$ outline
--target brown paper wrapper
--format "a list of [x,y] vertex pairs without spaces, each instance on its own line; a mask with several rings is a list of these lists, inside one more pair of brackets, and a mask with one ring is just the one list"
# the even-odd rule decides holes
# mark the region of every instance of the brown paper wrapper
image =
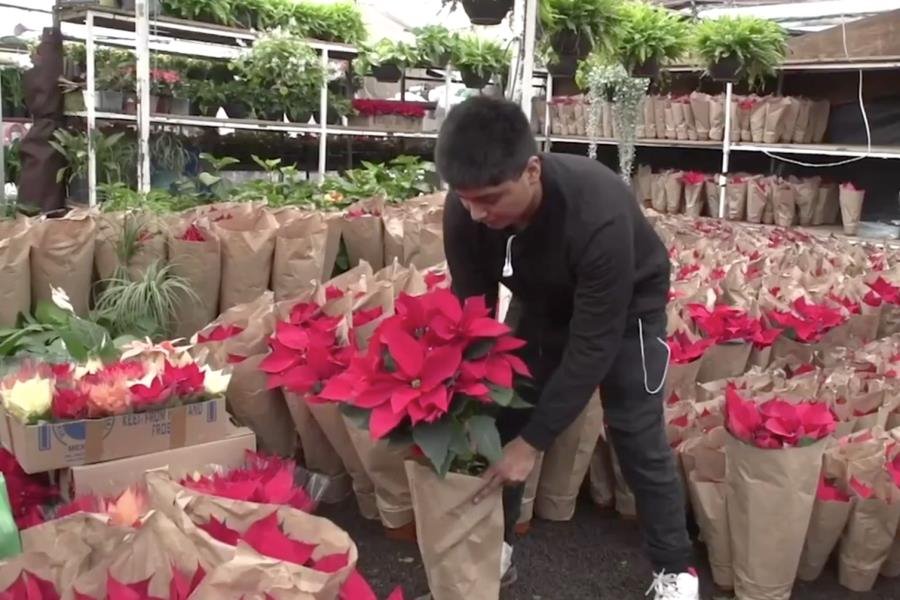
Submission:
[[755,143],[763,143],[768,108],[767,109],[770,98],[761,98],[753,107],[750,116],[750,125],[751,141]]
[[496,600],[500,594],[501,560],[504,529],[503,513],[500,490],[476,505],[471,501],[483,486],[482,479],[452,473],[442,480],[430,468],[408,460],[405,465],[410,483],[416,520],[417,539],[432,596],[436,600]]
[[840,212],[839,195],[838,186],[835,184],[825,184],[820,187],[818,194],[819,195],[813,219],[813,225],[823,225],[836,223]]
[[232,375],[226,396],[229,412],[240,422],[253,430],[256,435],[260,449],[266,452],[292,458],[296,449],[297,435],[283,396],[280,391],[267,389],[267,375],[258,369],[264,355],[260,354],[233,365]]
[[[96,242],[94,259],[98,281],[111,279],[124,267],[126,276],[133,281],[140,280],[153,262],[166,262],[166,240],[161,231],[161,223],[147,213],[103,213],[96,217]],[[126,228],[139,230],[141,236],[146,237],[144,241],[136,242],[133,256],[127,259],[127,265],[122,264],[122,244]]]
[[670,171],[665,174],[664,186],[666,202],[666,212],[669,214],[679,214],[682,210],[682,206],[683,190],[684,186],[682,181],[683,171]]
[[724,137],[725,116],[724,95],[719,95],[710,97],[709,106],[709,122],[710,126],[709,135],[711,140],[718,141],[722,141]]
[[763,137],[763,142],[769,144],[778,142],[781,137],[784,130],[784,117],[791,100],[786,98],[771,98],[767,104],[766,118]]
[[685,115],[685,103],[678,101],[671,101],[671,111],[674,124],[676,139],[681,140],[688,140],[688,133]]
[[795,180],[791,182],[795,192],[795,197],[799,221],[800,226],[808,226],[813,224],[815,209],[818,202],[820,179],[817,177],[800,180]]
[[279,229],[275,239],[274,260],[272,270],[272,284],[276,302],[296,297],[311,289],[313,280],[324,281],[330,278],[338,251],[340,239],[340,233],[337,221],[327,219],[322,213],[309,213],[293,219]]
[[690,99],[686,97],[680,102],[684,114],[687,136],[688,139],[694,141],[698,139],[698,136],[695,119]]
[[784,143],[792,143],[795,131],[797,127],[799,115],[802,103],[801,99],[792,97],[788,97],[784,99],[787,103],[783,115],[783,120],[779,142]]
[[367,210],[376,214],[365,214],[353,217],[346,215],[341,219],[341,234],[346,247],[351,267],[356,266],[361,261],[365,261],[376,271],[385,266],[384,251],[384,236],[382,220],[380,215],[383,210],[383,201],[376,199],[372,199],[358,202],[349,208],[348,212],[359,210]]
[[409,215],[404,222],[403,253],[403,264],[412,265],[419,269],[425,269],[445,261],[443,241],[443,208],[430,210],[421,214]]
[[865,194],[865,190],[860,190],[850,189],[845,186],[840,186],[839,191],[839,199],[843,230],[846,235],[856,235],[858,231]]
[[720,588],[728,590],[734,587],[734,577],[726,500],[726,484],[719,482],[701,481],[694,472],[688,479],[688,488],[692,507],[708,551],[708,557],[714,582]]
[[612,459],[608,442],[602,436],[598,441],[597,446],[591,460],[589,472],[590,490],[591,497],[594,503],[601,507],[609,508],[613,506],[615,502],[616,479],[612,464]]
[[668,103],[667,97],[658,96],[651,96],[653,108],[653,113],[656,130],[656,137],[659,139],[666,139],[666,128],[665,109]]
[[669,400],[674,392],[682,399],[686,399],[694,395],[694,390],[703,361],[703,357],[686,364],[680,364],[670,363],[665,386],[664,399]]
[[658,212],[665,214],[667,206],[666,197],[666,172],[662,173],[656,173],[652,175],[651,198],[651,207]]
[[520,513],[517,524],[529,523],[534,517],[534,510],[537,493],[540,480],[543,460],[543,454],[540,454],[531,473],[525,483],[525,488],[520,509]]
[[385,440],[373,441],[368,431],[362,430],[347,422],[348,431],[352,442],[364,465],[366,471],[374,485],[376,504],[383,525],[391,530],[401,528],[413,522],[413,508],[409,482],[403,462],[410,457],[411,447],[391,445]]
[[186,295],[177,304],[174,317],[174,336],[188,338],[214,320],[219,314],[219,296],[221,285],[221,252],[219,240],[210,229],[199,226],[207,241],[197,242],[179,240],[176,236],[183,233],[183,227],[176,229],[176,235],[168,238],[168,254],[173,275],[184,278],[194,293],[194,296]]
[[690,96],[690,101],[691,109],[694,119],[698,140],[710,140],[710,98],[708,94],[693,92]]
[[587,472],[603,426],[603,412],[599,393],[595,392],[584,410],[579,416],[563,433],[559,435],[544,455],[539,485],[535,502],[535,512],[540,518],[553,521],[569,521],[574,515],[578,494]]
[[[669,98],[663,98],[665,129],[665,135],[666,139],[677,139],[677,128],[673,106],[673,104]],[[682,120],[683,118],[683,111],[682,113]]]
[[705,383],[742,375],[746,370],[752,347],[750,343],[731,343],[727,344],[718,344],[709,348],[701,359],[701,365],[697,377],[697,383]]
[[59,287],[66,291],[77,315],[84,316],[88,314],[91,294],[93,263],[95,240],[95,222],[86,212],[74,211],[65,217],[58,219],[47,219],[40,222],[35,226],[35,233],[31,255],[31,269],[32,299],[35,303],[41,301],[51,301],[51,286]]
[[225,341],[199,344],[196,338],[191,338],[195,344],[192,353],[200,359],[205,361],[217,369],[224,369],[231,361],[232,357],[239,358],[265,354],[267,350],[268,340],[274,331],[275,319],[273,293],[267,292],[252,302],[240,305],[226,311],[208,326],[203,329],[201,333],[209,333],[216,327],[222,325],[232,325],[244,329],[239,334]]
[[808,447],[779,450],[758,449],[729,436],[726,441],[727,465],[726,473],[728,517],[737,597],[764,600],[789,600],[799,564],[807,529],[812,514],[826,441],[821,441]]
[[738,102],[742,98],[733,96],[730,108],[731,114],[731,124],[730,122],[731,129],[730,136],[733,143],[741,142],[741,116]]
[[[351,478],[353,489],[362,516],[367,519],[377,519],[378,515],[373,484],[365,470],[363,463],[351,440],[347,426],[337,404],[319,404],[307,402],[304,398],[285,392],[285,399],[292,416],[297,412],[296,404],[303,404],[315,420],[329,445],[338,456],[343,467]],[[302,436],[306,432],[297,428],[303,444]],[[304,456],[307,456],[306,448],[310,445],[304,443]]]
[[883,577],[894,578],[900,577],[900,530],[899,528],[890,554],[882,566],[880,573]]
[[877,338],[881,338],[888,337],[900,332],[900,305],[895,305],[883,304],[879,321]]
[[728,219],[732,221],[743,221],[746,216],[747,188],[747,179],[741,177],[729,178],[726,187],[726,198],[728,214]]
[[759,102],[753,97],[745,99],[753,103],[741,105],[740,99],[736,102],[737,108],[737,117],[736,124],[739,131],[739,141],[752,142],[751,120],[751,116],[754,106]]
[[811,142],[813,143],[820,144],[824,142],[829,122],[831,105],[829,100],[818,100],[813,103],[810,114],[810,124],[809,131],[812,137]]
[[345,468],[340,456],[332,445],[319,423],[315,418],[307,402],[292,401],[286,398],[286,403],[301,444],[304,464],[309,470],[326,475],[333,479],[342,479],[346,473]]
[[685,215],[692,218],[700,217],[703,211],[704,204],[705,200],[704,196],[705,188],[704,181],[696,184],[684,184],[685,208]]
[[808,134],[810,123],[810,110],[813,103],[807,99],[799,99],[799,108],[795,127],[793,133],[793,143],[807,143],[812,136]]
[[872,589],[882,567],[892,549],[900,522],[900,502],[889,503],[879,498],[871,498],[866,500],[858,500],[850,516],[845,533],[841,541],[838,557],[839,581],[844,587],[856,592],[866,592]]
[[781,227],[789,227],[793,226],[796,215],[796,194],[793,187],[786,183],[779,183],[774,187],[773,196],[774,218],[774,223]]
[[817,498],[814,507],[798,571],[798,578],[804,581],[813,581],[820,576],[832,552],[835,548],[847,523],[853,505],[851,501],[846,502],[826,501]]
[[639,165],[636,171],[634,189],[637,201],[642,204],[646,201],[651,200],[652,196],[653,175],[651,167],[646,165]]
[[712,218],[719,218],[720,190],[718,183],[718,177],[717,175],[712,178],[707,180],[704,184],[707,215]]
[[223,311],[235,306],[255,300],[269,288],[278,222],[271,214],[264,210],[259,210],[248,215],[237,215],[229,219],[213,222],[213,229],[221,243],[222,263],[222,272],[220,298],[220,307]]
[[32,234],[29,223],[24,218],[14,220],[0,220],[0,327],[8,328],[15,327],[19,313],[28,313],[31,308],[31,279],[30,256],[32,241]]
[[762,223],[766,206],[769,200],[769,195],[767,183],[764,179],[753,179],[748,182],[747,189],[747,221],[751,223]]
[[645,132],[645,136],[650,139],[655,139],[657,136],[657,132],[655,118],[655,104],[652,96],[645,96],[643,103],[644,126]]

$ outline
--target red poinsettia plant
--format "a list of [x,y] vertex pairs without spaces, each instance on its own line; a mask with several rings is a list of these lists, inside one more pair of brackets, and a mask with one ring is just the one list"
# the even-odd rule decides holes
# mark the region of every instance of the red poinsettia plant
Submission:
[[400,295],[396,303],[396,314],[379,323],[364,353],[357,354],[344,372],[330,379],[320,394],[321,398],[342,403],[345,413],[370,431],[372,438],[415,443],[439,474],[444,475],[451,469],[469,472],[484,465],[483,460],[495,461],[502,451],[493,413],[499,408],[521,406],[514,385],[517,377],[531,377],[527,365],[513,352],[525,346],[525,342],[511,336],[507,326],[493,319],[483,297],[468,298],[463,305],[448,289],[436,289],[419,296]]
[[418,102],[377,99],[365,99],[359,98],[353,100],[353,107],[356,112],[363,116],[394,115],[420,119],[425,117],[427,110],[433,107],[433,104]]
[[727,429],[733,435],[742,441],[760,448],[769,449],[776,449],[808,446],[830,435],[835,431],[837,420],[834,413],[826,404],[812,401],[794,402],[776,398],[760,403],[745,399],[732,384],[726,390],[725,412]]
[[739,341],[751,342],[761,348],[771,346],[781,333],[780,329],[767,327],[761,319],[752,317],[745,311],[739,308],[725,305],[717,305],[711,310],[701,304],[689,304],[687,307],[688,313],[701,332],[717,344]]
[[774,310],[769,312],[768,316],[771,322],[783,328],[788,336],[803,343],[814,343],[820,341],[827,332],[847,321],[848,313],[845,309],[824,302],[820,303],[807,302],[804,298],[800,297],[791,304],[792,311],[782,311]]
[[682,331],[677,331],[668,337],[668,344],[670,351],[670,362],[673,364],[689,364],[701,358],[709,347],[715,344],[714,339],[702,338],[692,341],[690,336],[686,333]]

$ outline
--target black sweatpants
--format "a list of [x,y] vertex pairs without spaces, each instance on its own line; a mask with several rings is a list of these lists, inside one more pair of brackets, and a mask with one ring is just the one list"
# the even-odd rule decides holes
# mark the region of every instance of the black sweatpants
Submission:
[[[670,573],[686,572],[694,563],[692,548],[686,525],[684,493],[673,453],[667,441],[663,409],[664,403],[662,385],[667,367],[668,352],[664,342],[666,338],[666,321],[665,312],[642,318],[643,352],[638,321],[629,322],[617,357],[600,387],[606,423],[625,479],[635,496],[639,522],[649,557],[655,570]],[[507,542],[512,543],[515,525],[520,515],[524,485],[506,488],[503,496]],[[530,416],[530,411],[504,411],[497,422],[504,444],[515,438]]]

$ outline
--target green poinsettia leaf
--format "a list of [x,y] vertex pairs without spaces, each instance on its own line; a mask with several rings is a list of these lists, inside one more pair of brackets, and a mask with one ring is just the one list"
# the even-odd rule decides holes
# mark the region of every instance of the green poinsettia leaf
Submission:
[[492,463],[498,461],[502,456],[502,446],[500,436],[494,418],[486,415],[477,415],[470,418],[468,422],[468,428],[477,453],[481,455]]
[[340,406],[341,413],[355,426],[364,430],[369,430],[369,423],[371,414],[371,410],[362,409],[348,404],[342,403]]
[[413,428],[413,441],[420,448],[435,470],[441,476],[445,475],[449,467],[448,460],[448,455],[450,451],[450,446],[454,436],[453,425],[449,421],[445,420],[430,424],[424,423]]
[[510,388],[503,388],[490,383],[491,394],[490,394],[493,401],[500,406],[507,407],[511,404],[514,398],[515,394],[514,390]]

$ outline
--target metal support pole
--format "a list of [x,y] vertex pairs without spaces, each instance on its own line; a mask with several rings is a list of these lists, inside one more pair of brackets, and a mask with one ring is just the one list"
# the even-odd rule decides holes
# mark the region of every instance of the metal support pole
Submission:
[[504,94],[507,99],[519,103],[521,98],[521,83],[519,79],[521,71],[522,61],[523,42],[526,18],[526,0],[514,0],[510,21],[510,28],[513,35],[510,45],[510,60],[508,73],[507,84]]
[[147,0],[137,0],[135,17],[136,31],[136,45],[135,49],[137,58],[136,73],[138,104],[137,129],[139,142],[138,151],[138,191],[145,194],[151,190],[150,153],[149,147],[150,129],[150,95],[151,90],[150,79],[149,19]]
[[[322,83],[320,91],[320,118],[319,123],[320,129],[318,165],[319,186],[324,182],[327,166],[327,119],[328,99],[327,76]],[[329,65],[329,50],[323,47],[321,57],[323,72],[327,74]]]
[[95,142],[96,120],[96,89],[95,66],[94,13],[88,10],[86,17],[86,62],[87,76],[85,98],[85,104],[87,115],[87,128],[88,178],[89,206],[94,208],[97,204],[97,171]]
[[522,64],[521,105],[523,110],[530,120],[532,115],[532,100],[534,93],[533,81],[535,60],[536,30],[536,25],[538,17],[538,11],[537,0],[526,0],[524,20],[524,56]]
[[[5,186],[6,184],[5,157],[6,133],[2,110],[2,85],[0,85],[0,134],[2,134],[2,138],[0,138],[0,204],[5,208],[7,201]],[[2,77],[0,77],[0,82],[2,82]]]
[[719,177],[719,218],[724,219],[726,215],[726,194],[727,176],[729,169],[729,163],[731,147],[732,110],[731,110],[733,87],[733,83],[729,82],[726,85],[725,110],[725,120],[723,144],[722,172]]
[[544,125],[543,129],[544,139],[544,152],[550,152],[552,148],[552,143],[550,139],[551,131],[550,101],[553,95],[553,76],[548,73],[546,81],[546,94],[547,96],[544,108]]

